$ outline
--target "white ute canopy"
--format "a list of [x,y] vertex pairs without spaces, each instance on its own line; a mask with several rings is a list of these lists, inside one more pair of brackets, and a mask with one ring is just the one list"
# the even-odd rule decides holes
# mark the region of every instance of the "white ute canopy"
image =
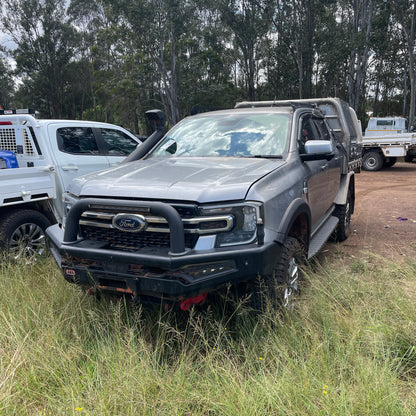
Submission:
[[407,119],[403,117],[371,117],[369,120],[368,125],[365,131],[365,136],[369,136],[376,135],[378,136],[383,135],[388,135],[400,133],[404,133],[408,132],[408,126]]

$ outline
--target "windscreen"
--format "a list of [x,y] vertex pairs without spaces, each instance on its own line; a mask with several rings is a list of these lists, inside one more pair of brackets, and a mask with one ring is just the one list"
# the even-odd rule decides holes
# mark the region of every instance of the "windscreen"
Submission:
[[167,133],[165,137],[151,153],[148,157],[244,157],[281,156],[285,151],[290,131],[290,115],[270,112],[271,113],[243,113],[223,114],[213,113],[202,116],[188,118],[184,120]]

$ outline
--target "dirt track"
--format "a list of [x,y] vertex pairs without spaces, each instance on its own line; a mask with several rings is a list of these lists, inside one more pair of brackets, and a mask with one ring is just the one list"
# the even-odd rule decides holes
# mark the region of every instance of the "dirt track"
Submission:
[[351,226],[351,236],[338,247],[344,252],[355,257],[367,252],[378,254],[397,260],[407,256],[416,258],[416,163],[398,163],[392,167],[376,172],[362,171],[356,178],[356,204]]

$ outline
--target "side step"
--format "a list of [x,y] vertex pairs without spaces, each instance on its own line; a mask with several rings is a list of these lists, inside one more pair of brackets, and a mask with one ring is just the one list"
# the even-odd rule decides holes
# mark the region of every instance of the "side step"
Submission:
[[313,237],[310,242],[308,254],[308,259],[309,259],[316,255],[334,231],[338,224],[339,220],[336,216],[329,216],[327,220],[318,230]]

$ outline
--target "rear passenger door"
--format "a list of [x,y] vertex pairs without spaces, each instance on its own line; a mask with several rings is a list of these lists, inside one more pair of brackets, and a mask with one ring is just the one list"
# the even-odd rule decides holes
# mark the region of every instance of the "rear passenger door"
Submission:
[[61,196],[64,190],[73,179],[84,174],[108,168],[109,162],[106,156],[100,150],[92,127],[78,126],[73,126],[61,127],[54,125],[50,125],[48,129],[51,150],[54,156],[55,162],[55,169],[57,176],[57,198],[56,203],[60,211],[62,207]]
[[61,127],[50,126],[50,134],[52,150],[55,156],[56,162],[56,170],[61,180],[63,190],[75,177],[91,172],[103,169],[108,168],[109,162],[105,154],[99,149],[95,135],[92,127],[77,126]]

